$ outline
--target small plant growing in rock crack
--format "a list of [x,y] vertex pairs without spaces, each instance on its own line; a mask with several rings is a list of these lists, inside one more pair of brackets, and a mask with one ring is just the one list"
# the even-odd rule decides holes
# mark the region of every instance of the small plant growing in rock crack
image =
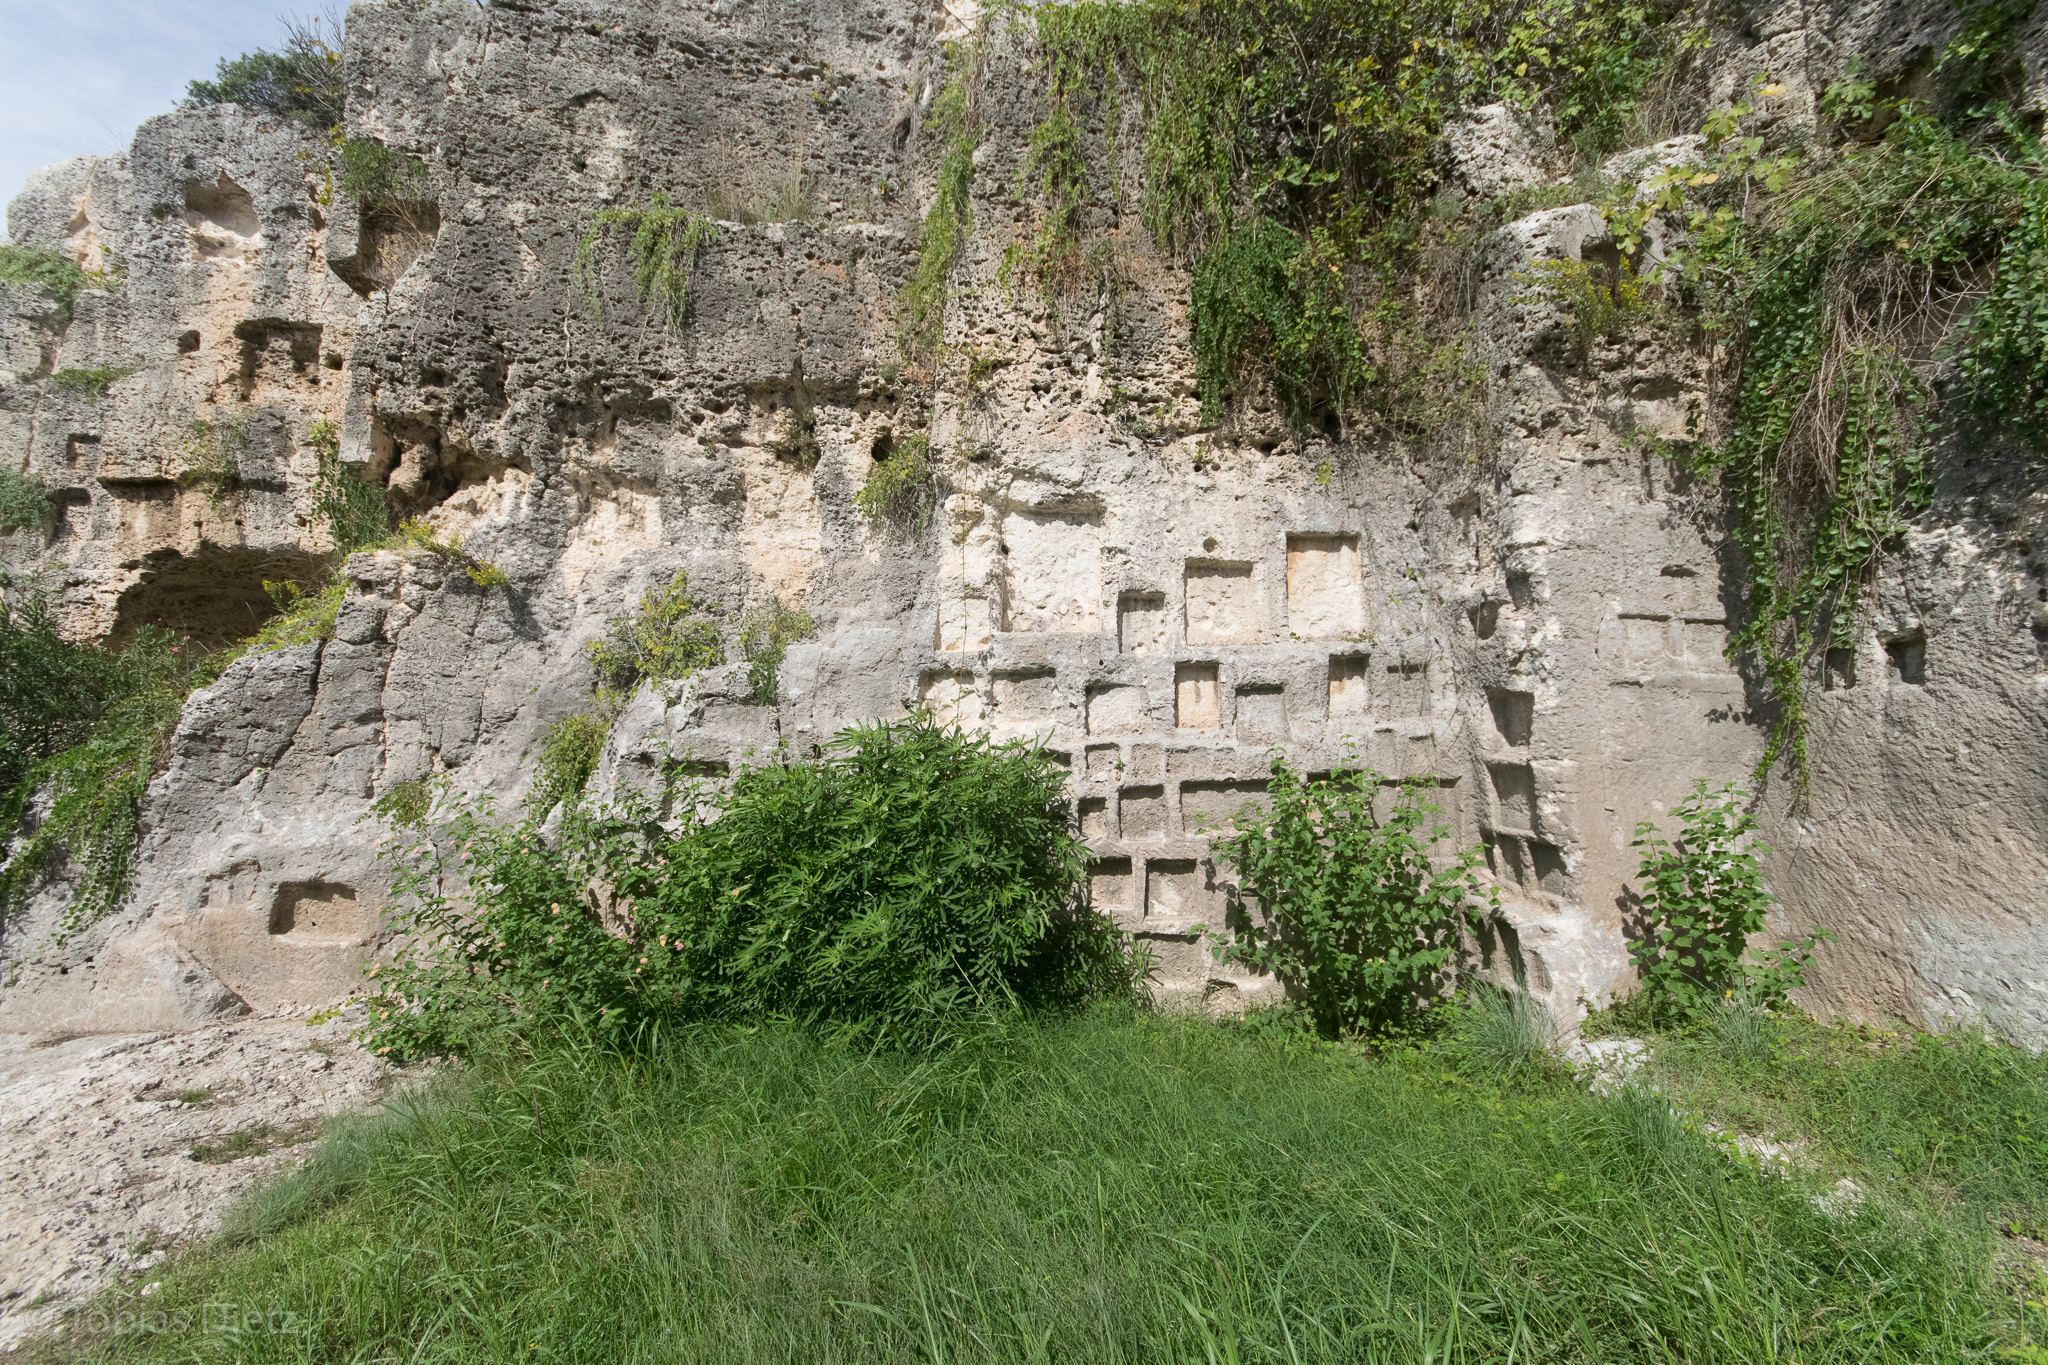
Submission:
[[54,506],[47,487],[34,475],[0,467],[0,534],[43,526],[49,519]]
[[1510,302],[1521,304],[1556,301],[1566,308],[1574,337],[1576,358],[1586,361],[1595,342],[1601,339],[1620,340],[1650,311],[1632,256],[1624,255],[1618,267],[1608,268],[1583,260],[1544,260],[1515,275],[1516,282],[1530,286],[1531,293],[1515,296]]
[[1211,948],[1218,960],[1273,974],[1298,995],[1324,1037],[1389,1030],[1410,1022],[1454,965],[1461,937],[1490,902],[1478,879],[1479,849],[1458,850],[1441,869],[1432,869],[1431,851],[1450,831],[1427,821],[1438,809],[1423,796],[1434,784],[1422,778],[1400,782],[1384,818],[1376,812],[1387,784],[1377,772],[1357,767],[1305,778],[1276,749],[1264,803],[1236,815],[1237,832],[1215,844],[1217,856],[1234,869],[1249,905],[1239,908]]
[[576,249],[574,276],[593,319],[604,320],[600,248],[615,234],[628,233],[626,250],[634,265],[636,289],[643,302],[657,309],[666,325],[680,328],[686,319],[690,280],[702,248],[717,240],[717,226],[707,215],[673,205],[665,194],[655,190],[645,208],[613,208],[596,211]]
[[739,650],[748,664],[748,681],[757,704],[767,706],[776,704],[779,669],[789,645],[810,635],[815,624],[807,612],[787,605],[778,598],[771,598],[767,606],[743,619],[739,631]]
[[90,286],[87,273],[68,256],[52,247],[33,248],[0,243],[0,282],[43,285],[55,296],[62,314],[68,319],[81,292]]
[[185,445],[186,469],[179,477],[179,484],[204,490],[209,507],[218,516],[241,489],[240,457],[245,445],[249,412],[240,412],[226,417],[193,419]]
[[940,347],[952,273],[961,248],[973,230],[972,184],[975,152],[981,141],[979,101],[983,56],[979,37],[972,42],[948,44],[946,50],[947,76],[925,125],[940,136],[942,149],[932,204],[920,227],[918,262],[899,297],[899,346],[905,358],[917,365],[932,359]]
[[416,829],[423,826],[432,808],[434,789],[427,781],[412,779],[397,783],[370,803],[370,815],[400,829]]
[[665,587],[647,589],[633,609],[610,618],[604,634],[584,647],[598,677],[590,704],[582,711],[557,719],[546,730],[536,762],[536,781],[528,805],[544,813],[561,801],[574,801],[588,783],[614,723],[641,682],[655,684],[673,702],[676,686],[697,671],[724,663],[725,657],[719,626],[691,590],[688,572],[679,570]]
[[1631,846],[1642,850],[1638,875],[1645,933],[1630,945],[1641,983],[1639,1008],[1654,1021],[1698,1022],[1730,1002],[1745,1008],[1783,1009],[1790,991],[1800,988],[1818,943],[1833,936],[1816,926],[1805,938],[1751,956],[1747,940],[1765,928],[1775,897],[1765,888],[1758,856],[1767,849],[1755,838],[1756,818],[1744,807],[1747,795],[1731,784],[1713,792],[1700,780],[1689,797],[1671,809],[1682,830],[1675,841],[1665,839],[1652,821],[1639,822]]
[[340,459],[340,436],[333,421],[323,418],[314,422],[307,436],[317,453],[318,463],[313,488],[313,518],[326,526],[335,557],[340,558],[387,539],[392,534],[384,490],[350,473]]
[[509,575],[495,562],[472,555],[466,550],[461,536],[440,537],[423,518],[411,518],[401,524],[396,534],[397,541],[401,546],[455,561],[473,583],[485,589],[510,587]]
[[136,372],[135,367],[101,367],[88,369],[72,368],[57,371],[50,376],[50,383],[60,391],[83,397],[90,403],[96,403],[111,384]]
[[856,509],[872,528],[894,525],[909,527],[915,537],[921,538],[937,500],[937,471],[929,457],[929,436],[919,434],[906,438],[873,468],[853,499]]

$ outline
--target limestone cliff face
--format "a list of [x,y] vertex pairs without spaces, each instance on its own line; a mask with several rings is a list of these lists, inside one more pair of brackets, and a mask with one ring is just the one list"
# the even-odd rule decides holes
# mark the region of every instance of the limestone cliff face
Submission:
[[[1762,750],[1761,694],[1721,654],[1742,590],[1713,494],[1647,453],[1640,434],[1678,435],[1706,380],[1698,355],[1656,339],[1571,356],[1563,321],[1514,282],[1531,262],[1614,250],[1592,208],[1551,208],[1501,228],[1479,253],[1475,298],[1497,447],[1476,460],[1290,429],[1276,410],[1200,426],[1184,273],[1105,189],[1086,213],[1118,280],[1049,307],[1000,268],[1037,216],[1017,176],[1040,96],[1020,41],[989,37],[973,208],[934,373],[903,366],[895,318],[937,158],[923,122],[952,39],[974,16],[902,3],[499,3],[356,3],[348,19],[349,130],[426,160],[434,211],[396,226],[331,193],[315,141],[233,108],[177,112],[146,124],[129,155],[45,170],[10,210],[17,242],[121,253],[126,284],[84,297],[67,326],[39,288],[7,286],[4,454],[65,491],[56,535],[9,551],[50,567],[80,634],[115,633],[153,619],[232,638],[279,562],[325,548],[310,513],[314,421],[338,422],[344,459],[511,574],[511,590],[482,588],[436,559],[357,555],[335,639],[245,659],[189,703],[147,810],[144,864],[125,909],[59,950],[35,919],[8,927],[5,1020],[52,1031],[188,1025],[227,1011],[322,1004],[350,990],[389,893],[366,806],[398,783],[438,773],[507,804],[525,796],[540,734],[589,693],[581,646],[642,590],[682,568],[733,617],[779,597],[819,623],[783,663],[779,706],[757,706],[734,666],[701,675],[677,705],[643,692],[614,730],[599,781],[642,783],[665,752],[718,768],[917,706],[1007,735],[1042,735],[1070,764],[1076,821],[1095,851],[1094,901],[1151,942],[1166,989],[1240,1000],[1272,987],[1211,964],[1192,928],[1220,921],[1226,890],[1205,837],[1259,792],[1273,744],[1313,771],[1353,760],[1435,779],[1456,838],[1483,843],[1503,900],[1492,960],[1567,1010],[1626,984],[1631,832],[1699,780],[1743,780]],[[2048,680],[2039,617],[2044,473],[2034,456],[1943,440],[1936,507],[1881,576],[1874,619],[1815,706],[1816,760],[1808,802],[1773,783],[1765,806],[1786,930],[1831,927],[1810,1003],[1856,1016],[1966,1017],[2048,1038],[2048,954],[2032,931],[2048,893]],[[807,221],[723,223],[692,274],[690,318],[673,328],[636,301],[624,262],[603,274],[604,322],[586,309],[571,264],[592,212],[660,192],[690,205],[808,201]],[[1869,6],[1765,14],[1717,39],[1712,69],[1726,90],[1764,70],[1792,85],[1795,110],[1860,51],[1900,69],[1947,38],[1926,13]],[[1542,134],[1488,110],[1445,139],[1448,175],[1490,194],[1559,172]],[[869,526],[852,498],[881,455],[928,429],[942,487],[929,528]],[[240,493],[219,504],[177,482],[195,420],[244,422]],[[86,366],[134,367],[94,403],[63,395],[44,376]],[[1624,176],[1686,152],[1683,141],[1616,160]]]

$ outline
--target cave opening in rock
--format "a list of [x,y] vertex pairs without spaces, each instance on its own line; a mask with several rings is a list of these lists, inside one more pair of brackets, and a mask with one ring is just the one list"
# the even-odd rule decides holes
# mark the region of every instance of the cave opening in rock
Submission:
[[316,554],[206,545],[189,555],[173,550],[160,551],[144,559],[139,577],[119,597],[109,643],[119,648],[145,627],[156,626],[187,638],[203,650],[217,649],[247,639],[278,611],[264,583],[293,582],[309,588],[323,577],[325,558]]

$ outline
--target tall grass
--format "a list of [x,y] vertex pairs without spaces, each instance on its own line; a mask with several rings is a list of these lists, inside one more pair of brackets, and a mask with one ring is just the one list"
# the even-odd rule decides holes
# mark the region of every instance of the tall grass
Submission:
[[105,1360],[706,1361],[1742,1361],[1857,1362],[1985,1359],[1982,1281],[1964,1242],[1938,1222],[1898,1217],[1875,1202],[1824,1214],[1800,1182],[1733,1163],[1648,1095],[1595,1098],[1566,1085],[1491,1086],[1439,1073],[1423,1051],[1382,1059],[1309,1043],[1279,1049],[1213,1024],[1104,1011],[1058,1024],[1021,1024],[937,1054],[879,1054],[826,1045],[797,1030],[709,1028],[675,1035],[637,1060],[572,1047],[516,1060],[499,1051],[389,1112],[332,1134],[309,1166],[241,1210],[224,1240],[159,1272],[152,1296],[104,1306],[200,1323],[203,1305],[232,1305],[292,1331],[126,1333],[72,1344],[65,1356]]

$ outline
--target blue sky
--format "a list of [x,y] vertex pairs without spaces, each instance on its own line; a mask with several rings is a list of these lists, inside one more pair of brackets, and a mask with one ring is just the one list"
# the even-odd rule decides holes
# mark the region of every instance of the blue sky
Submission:
[[175,107],[191,79],[211,77],[220,58],[282,43],[281,15],[317,7],[269,0],[0,0],[0,205],[18,193],[32,169],[73,156],[107,154],[126,149],[139,122]]

